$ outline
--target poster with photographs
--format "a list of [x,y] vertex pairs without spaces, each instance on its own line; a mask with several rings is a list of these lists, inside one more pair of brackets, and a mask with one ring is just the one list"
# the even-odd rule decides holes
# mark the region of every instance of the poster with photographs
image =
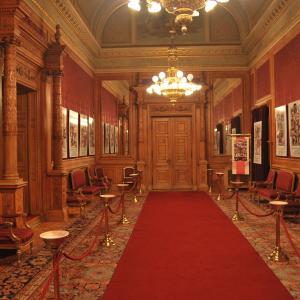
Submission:
[[253,162],[255,164],[262,164],[262,121],[259,121],[254,123],[254,136],[253,143],[254,141],[253,147],[254,145]]
[[119,152],[118,147],[119,143],[118,142],[118,138],[119,138],[118,134],[119,130],[118,132],[118,126],[115,126],[114,131],[115,148],[115,153],[118,154],[118,150]]
[[63,136],[63,146],[62,150],[63,154],[62,155],[63,158],[67,158],[68,156],[68,148],[67,127],[67,108],[62,107],[62,118]]
[[284,105],[279,107],[275,108],[275,112],[276,132],[276,156],[287,156],[287,120],[286,109],[286,105]]
[[72,157],[78,157],[78,142],[79,138],[78,133],[78,121],[79,121],[78,117],[78,113],[74,111],[70,110],[69,111],[69,156]]
[[108,123],[104,123],[104,152],[105,154],[109,154],[110,152],[110,124]]
[[89,143],[89,155],[95,155],[95,123],[94,118],[90,117],[89,117],[88,121],[89,125],[89,139],[88,137]]
[[79,150],[80,156],[87,156],[88,142],[88,118],[86,115],[80,114],[80,146]]
[[248,175],[249,173],[249,165],[250,161],[249,152],[249,142],[250,140],[248,136],[237,136],[233,135],[232,138],[232,174],[239,175]]
[[110,125],[110,153],[113,154],[115,153],[115,139],[114,130],[115,126],[111,124]]
[[289,127],[289,133],[290,153],[291,157],[300,157],[300,100],[288,104]]

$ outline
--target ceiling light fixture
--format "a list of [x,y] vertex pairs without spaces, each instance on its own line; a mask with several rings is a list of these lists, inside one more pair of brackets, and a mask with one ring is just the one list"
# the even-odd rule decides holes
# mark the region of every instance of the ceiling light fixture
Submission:
[[[205,7],[205,11],[208,12],[214,8],[218,3],[225,3],[230,1],[228,0],[145,0],[147,4],[148,10],[151,13],[156,13],[160,11],[162,7],[169,13],[175,15],[175,23],[181,27],[182,34],[186,34],[188,25],[192,22],[192,18],[199,15],[199,10]],[[140,0],[128,0],[128,7],[134,10],[139,11],[141,10]]]
[[147,92],[150,94],[156,93],[157,95],[164,96],[169,98],[171,103],[174,104],[176,103],[178,98],[185,96],[190,96],[195,92],[201,90],[202,85],[193,83],[193,75],[189,73],[186,77],[183,72],[177,68],[178,58],[177,53],[177,49],[174,45],[173,40],[176,32],[174,30],[170,31],[171,35],[171,45],[168,51],[168,62],[169,66],[166,72],[160,72],[158,76],[156,75],[152,77],[153,84],[147,88]]

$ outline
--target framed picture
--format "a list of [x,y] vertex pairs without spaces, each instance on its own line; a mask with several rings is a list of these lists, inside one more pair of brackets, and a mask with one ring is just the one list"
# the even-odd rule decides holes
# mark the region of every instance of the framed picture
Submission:
[[275,112],[276,132],[276,156],[287,156],[287,122],[286,105],[285,105],[275,108]]
[[88,137],[89,145],[89,155],[95,155],[95,123],[94,118],[90,117],[88,118],[89,128],[89,139]]
[[254,136],[253,143],[254,141],[253,159],[253,163],[256,164],[262,164],[262,121],[258,121],[253,124],[254,126]]
[[63,139],[62,158],[64,159],[68,157],[68,145],[67,128],[67,124],[68,118],[67,120],[68,114],[67,108],[62,107],[62,121],[63,135]]
[[110,152],[110,124],[108,123],[104,123],[104,154],[109,154]]
[[110,153],[113,154],[115,153],[115,137],[114,132],[115,126],[111,124],[110,125]]
[[78,117],[78,113],[74,111],[70,110],[69,111],[69,156],[72,157],[78,157],[78,143],[79,139],[78,130],[79,121]]
[[114,140],[115,148],[115,152],[117,155],[119,151],[118,146],[119,148],[119,140],[118,142],[119,137],[118,132],[119,134],[118,126],[115,126],[114,131]]
[[296,101],[288,104],[288,108],[289,126],[289,135],[290,153],[291,157],[300,157],[300,100]]
[[88,118],[86,115],[80,114],[80,140],[79,155],[82,156],[87,156],[88,146]]

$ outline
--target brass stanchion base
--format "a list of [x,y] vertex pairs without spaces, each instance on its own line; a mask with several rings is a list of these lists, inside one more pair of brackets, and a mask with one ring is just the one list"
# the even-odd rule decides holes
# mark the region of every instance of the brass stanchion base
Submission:
[[212,187],[210,185],[209,188],[208,193],[211,194],[212,194]]
[[239,214],[240,213],[236,211],[233,216],[232,219],[232,221],[244,221],[244,217],[243,217]]
[[130,222],[124,214],[121,218],[120,223],[121,224],[123,225],[130,224]]
[[278,262],[283,262],[288,261],[288,257],[281,249],[281,248],[276,246],[274,250],[272,252],[268,257],[268,260]]
[[222,200],[222,195],[219,193],[216,200],[218,201]]
[[105,236],[102,242],[102,245],[106,247],[110,247],[115,245],[114,241],[112,239],[109,235],[110,234],[105,234]]
[[143,196],[143,191],[140,187],[139,191],[139,195],[142,196]]
[[135,204],[139,202],[138,197],[137,199],[137,195],[134,195],[134,197],[132,201],[134,202],[132,203],[136,203]]

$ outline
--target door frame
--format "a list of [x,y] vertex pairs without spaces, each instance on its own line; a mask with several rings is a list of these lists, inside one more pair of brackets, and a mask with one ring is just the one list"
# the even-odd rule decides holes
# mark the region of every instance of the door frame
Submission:
[[148,104],[147,107],[148,116],[147,117],[147,122],[148,136],[145,140],[145,145],[148,150],[147,160],[148,170],[148,189],[153,191],[152,181],[153,183],[153,167],[152,154],[153,150],[152,137],[153,132],[152,125],[152,117],[191,117],[191,142],[194,141],[191,148],[192,162],[192,170],[191,174],[192,178],[192,183],[191,190],[197,190],[197,179],[196,160],[197,156],[196,141],[196,133],[195,110],[195,103],[190,103],[178,104],[174,105],[170,104]]

